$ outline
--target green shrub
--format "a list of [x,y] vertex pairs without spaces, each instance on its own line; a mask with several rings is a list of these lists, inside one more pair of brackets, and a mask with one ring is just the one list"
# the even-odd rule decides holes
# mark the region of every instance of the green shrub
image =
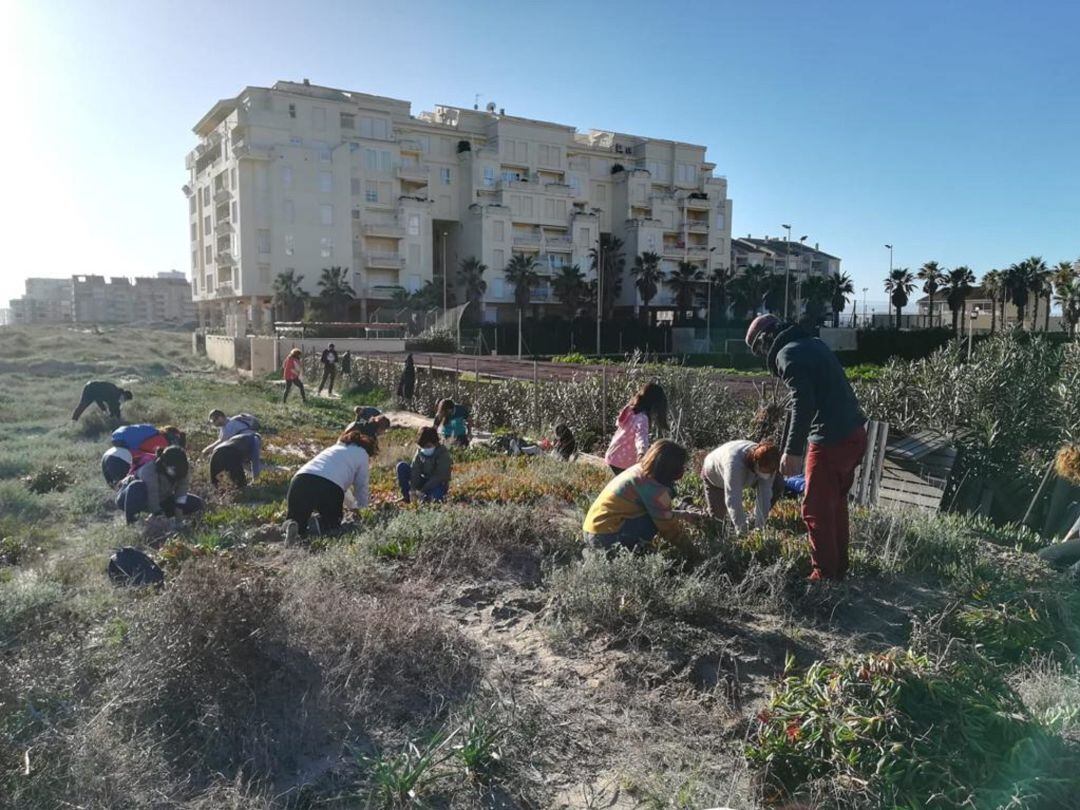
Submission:
[[26,488],[36,494],[44,494],[55,491],[60,492],[64,491],[75,482],[75,475],[69,470],[60,466],[46,466],[25,479]]

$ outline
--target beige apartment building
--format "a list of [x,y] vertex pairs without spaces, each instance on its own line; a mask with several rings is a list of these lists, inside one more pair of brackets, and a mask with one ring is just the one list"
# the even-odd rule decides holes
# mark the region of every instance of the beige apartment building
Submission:
[[[490,104],[486,110],[442,106],[415,116],[405,101],[304,83],[277,82],[270,88],[247,87],[236,98],[219,101],[193,128],[201,143],[187,156],[192,288],[201,324],[252,324],[257,330],[269,323],[274,277],[289,270],[303,276],[303,286],[314,295],[322,268],[344,266],[359,301],[359,316],[366,320],[399,291],[415,292],[449,266],[452,285],[459,262],[473,255],[487,265],[483,318],[490,321],[513,315],[513,292],[502,271],[515,253],[534,258],[543,278],[532,298],[540,306],[554,302],[549,281],[563,266],[576,264],[591,277],[589,254],[603,232],[623,239],[628,269],[635,254],[648,250],[660,253],[667,268],[687,259],[708,271],[729,261],[731,207],[725,179],[714,175],[703,146],[603,131],[577,132],[573,127],[510,115]],[[625,278],[619,305],[632,308],[638,299],[630,279]],[[667,290],[652,303],[667,303]]]
[[10,302],[12,324],[48,323],[178,325],[195,323],[195,314],[191,285],[183,273],[171,271],[160,273],[155,277],[139,277],[132,279],[121,277],[106,278],[98,275],[80,275],[67,278],[31,278],[26,280],[26,295]]

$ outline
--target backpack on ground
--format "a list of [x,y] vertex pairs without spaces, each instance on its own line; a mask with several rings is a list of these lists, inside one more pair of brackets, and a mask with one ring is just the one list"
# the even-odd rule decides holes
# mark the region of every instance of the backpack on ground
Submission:
[[121,447],[131,450],[138,450],[143,443],[159,434],[158,429],[152,424],[134,424],[122,426],[113,431],[111,435],[111,441],[114,446]]
[[164,574],[162,570],[145,552],[133,547],[121,547],[110,558],[107,568],[107,573],[114,586],[134,586],[161,585],[164,581]]

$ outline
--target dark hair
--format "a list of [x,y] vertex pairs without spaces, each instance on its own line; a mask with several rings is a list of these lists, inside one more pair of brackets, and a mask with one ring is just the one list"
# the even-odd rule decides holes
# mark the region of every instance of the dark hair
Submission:
[[556,437],[562,439],[568,438],[572,439],[573,435],[568,425],[564,423],[561,423],[555,426],[554,432]]
[[175,425],[166,425],[159,430],[165,437],[168,443],[183,448],[186,446],[186,434]]
[[440,444],[439,436],[435,427],[430,426],[426,426],[419,429],[416,439],[416,444],[421,447],[434,445],[436,446]]
[[456,403],[451,398],[445,398],[438,401],[436,407],[434,421],[434,426],[438,427],[450,418]]
[[347,445],[355,445],[362,448],[371,456],[377,455],[379,450],[377,439],[373,436],[367,434],[358,428],[351,430],[347,430],[340,435],[338,439],[339,443]]
[[125,400],[129,400],[133,399],[133,393],[129,390],[122,388],[121,395]]
[[[185,452],[181,447],[173,446],[157,449],[155,457],[155,462],[160,472],[173,481],[178,481],[186,477],[189,471],[189,463]],[[172,475],[166,470],[170,467],[174,469]]]
[[689,458],[689,453],[684,447],[668,439],[661,439],[650,446],[640,462],[640,467],[645,475],[668,487],[672,486],[681,476],[684,471]]
[[208,417],[208,421],[212,421],[217,418],[227,419],[227,416],[223,410],[215,408],[210,411]]
[[668,426],[668,403],[665,391],[662,386],[655,382],[648,382],[631,399],[629,405],[635,413],[644,413],[662,430],[666,430]]

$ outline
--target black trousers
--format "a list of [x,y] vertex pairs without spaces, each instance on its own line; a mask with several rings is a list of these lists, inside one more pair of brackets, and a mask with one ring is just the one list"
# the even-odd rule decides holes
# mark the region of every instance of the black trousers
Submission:
[[306,402],[306,394],[302,380],[298,379],[294,380],[286,380],[286,384],[282,402],[286,402],[289,394],[294,385],[299,389],[302,401]]
[[336,366],[327,364],[329,365],[324,366],[324,372],[318,390],[320,394],[329,379],[328,393],[332,395],[334,382],[336,377]]
[[89,392],[84,388],[80,401],[72,415],[72,420],[77,421],[86,409],[92,404],[97,404],[102,411],[107,411],[113,418],[120,418],[120,403],[116,400],[104,400],[96,398],[92,392]]
[[210,463],[210,478],[215,487],[220,489],[222,484],[218,477],[225,473],[234,487],[239,488],[245,487],[247,482],[244,467],[246,456],[240,448],[232,444],[225,444],[215,448],[211,456]]
[[302,473],[293,477],[287,495],[287,519],[298,521],[300,537],[306,537],[308,522],[313,513],[318,512],[321,530],[332,530],[341,527],[344,509],[344,491],[332,481],[316,474]]

